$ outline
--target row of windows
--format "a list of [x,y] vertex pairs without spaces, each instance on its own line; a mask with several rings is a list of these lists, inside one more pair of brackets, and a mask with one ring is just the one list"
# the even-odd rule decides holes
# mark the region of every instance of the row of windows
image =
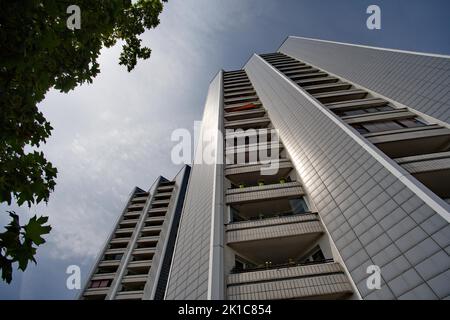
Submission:
[[386,105],[387,106],[369,107],[371,108],[356,109],[352,110],[342,111],[337,110],[335,113],[339,116],[350,116],[361,115],[371,113],[381,112],[386,111],[390,111],[394,110],[394,108],[390,106]]
[[[279,265],[273,266],[271,262],[269,261],[262,265],[258,265],[249,261],[245,259],[240,256],[236,255],[235,258],[235,265],[232,271],[234,273],[249,271],[257,269],[269,269],[272,267],[279,267]],[[319,246],[315,246],[313,250],[308,253],[306,257],[299,259],[287,259],[285,264],[291,265],[295,265],[299,263],[301,264],[308,263],[321,263],[326,261],[325,255]]]
[[236,222],[254,220],[260,220],[272,218],[277,217],[281,217],[309,213],[309,209],[304,197],[295,197],[297,198],[288,199],[284,200],[284,203],[280,204],[280,208],[273,210],[269,210],[269,214],[266,206],[265,210],[249,207],[243,208],[238,206],[234,206],[230,207],[231,211],[231,222]]

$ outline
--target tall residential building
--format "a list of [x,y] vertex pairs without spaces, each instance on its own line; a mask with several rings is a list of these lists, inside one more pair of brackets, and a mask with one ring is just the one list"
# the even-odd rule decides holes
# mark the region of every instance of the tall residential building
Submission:
[[164,298],[171,261],[179,223],[191,169],[190,166],[184,166],[172,181],[160,176],[147,192],[137,187],[132,191],[128,201],[117,223],[94,267],[85,287],[81,292],[80,299],[111,300],[160,300]]
[[[179,228],[164,299],[283,299],[319,298],[370,299],[450,299],[450,61],[450,57],[377,48],[295,37],[289,37],[275,53],[253,55],[241,71],[220,71],[210,84],[200,135]],[[262,170],[267,164],[261,155],[268,155],[279,169],[267,176]],[[279,139],[267,133],[261,134],[261,129],[276,129]],[[380,270],[380,289],[369,279],[375,279]],[[214,157],[211,162],[203,159],[205,150]]]

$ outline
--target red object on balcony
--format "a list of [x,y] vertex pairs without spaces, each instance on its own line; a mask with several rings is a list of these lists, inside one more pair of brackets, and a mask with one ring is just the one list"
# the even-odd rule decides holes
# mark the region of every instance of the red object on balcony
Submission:
[[252,103],[250,103],[248,104],[234,108],[229,111],[231,112],[246,110],[256,108],[256,106]]

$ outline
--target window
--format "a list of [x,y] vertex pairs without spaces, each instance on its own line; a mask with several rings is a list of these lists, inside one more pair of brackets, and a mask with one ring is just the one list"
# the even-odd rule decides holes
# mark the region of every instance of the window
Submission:
[[325,257],[322,251],[319,246],[319,249],[311,255],[312,261],[321,261],[325,260]]
[[366,114],[371,113],[381,112],[394,110],[394,108],[390,106],[386,105],[387,106],[381,106],[365,108],[356,109],[343,111],[337,111],[336,113],[340,116],[353,116]]
[[367,112],[363,109],[357,109],[355,110],[351,110],[342,112],[342,115],[345,116],[351,116],[364,114]]
[[300,260],[302,264],[303,263],[320,262],[326,260],[324,255],[320,247],[321,246],[317,246],[309,252],[304,258]]
[[420,127],[425,126],[427,125],[423,122],[417,119],[403,119],[401,120],[397,120],[398,123],[404,127],[409,128]]
[[241,262],[237,260],[235,262],[235,269],[236,271],[240,271],[244,270],[244,263]]
[[109,255],[105,255],[104,260],[112,261],[115,260],[121,260],[121,259],[123,255],[124,254],[107,254]]
[[386,105],[387,106],[380,106],[375,108],[379,111],[390,111],[394,110],[394,108],[390,106]]
[[356,124],[352,125],[356,130],[362,134],[372,132],[370,133],[402,129],[405,128],[409,128],[422,127],[428,125],[425,121],[415,118],[411,118],[409,119],[404,119],[383,121],[379,121],[369,122],[361,124]]
[[370,122],[362,124],[364,128],[370,132],[379,132],[386,131],[395,130],[403,128],[400,124],[394,121],[377,121],[373,122]]
[[239,211],[232,207],[230,208],[231,210],[231,222],[235,222],[244,221],[244,219],[240,216]]
[[295,199],[290,199],[289,202],[292,209],[292,213],[294,214],[298,214],[308,212],[308,208],[304,198],[299,198]]
[[93,280],[95,281],[91,281],[90,289],[91,288],[104,288],[109,286],[110,282],[110,280]]
[[361,125],[357,124],[353,125],[352,126],[361,134],[369,133],[369,132],[366,128]]
[[233,269],[233,271],[237,273],[245,271],[246,269],[250,269],[255,267],[257,266],[253,263],[241,257],[236,255],[235,258],[235,265]]

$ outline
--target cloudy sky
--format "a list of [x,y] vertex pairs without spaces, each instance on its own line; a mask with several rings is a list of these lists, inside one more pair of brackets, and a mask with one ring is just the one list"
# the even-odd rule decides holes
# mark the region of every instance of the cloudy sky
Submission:
[[[143,35],[143,42],[152,48],[151,59],[139,62],[132,74],[118,64],[119,46],[103,51],[100,58],[101,72],[92,85],[84,85],[67,94],[50,91],[40,108],[55,129],[44,150],[48,159],[59,169],[56,189],[48,204],[28,211],[23,208],[15,209],[23,215],[40,214],[49,215],[53,229],[46,244],[38,249],[37,265],[30,265],[25,273],[15,271],[13,283],[9,285],[0,282],[0,299],[73,299],[79,292],[66,289],[66,267],[73,264],[81,266],[84,280],[119,215],[130,192],[135,185],[147,190],[159,174],[172,178],[181,167],[170,162],[170,151],[174,144],[170,140],[170,133],[178,127],[193,131],[194,120],[200,120],[209,82],[219,69],[232,70],[241,68],[252,54],[276,51],[287,35],[293,35],[416,51],[449,54],[450,4],[448,0],[423,1],[415,0],[377,1],[353,0],[340,1],[298,0],[289,1],[250,0],[169,0],[162,15],[160,27]],[[371,31],[366,28],[366,8],[371,4],[378,4],[382,11],[382,30]],[[0,217],[0,226],[6,223],[3,213]]]

